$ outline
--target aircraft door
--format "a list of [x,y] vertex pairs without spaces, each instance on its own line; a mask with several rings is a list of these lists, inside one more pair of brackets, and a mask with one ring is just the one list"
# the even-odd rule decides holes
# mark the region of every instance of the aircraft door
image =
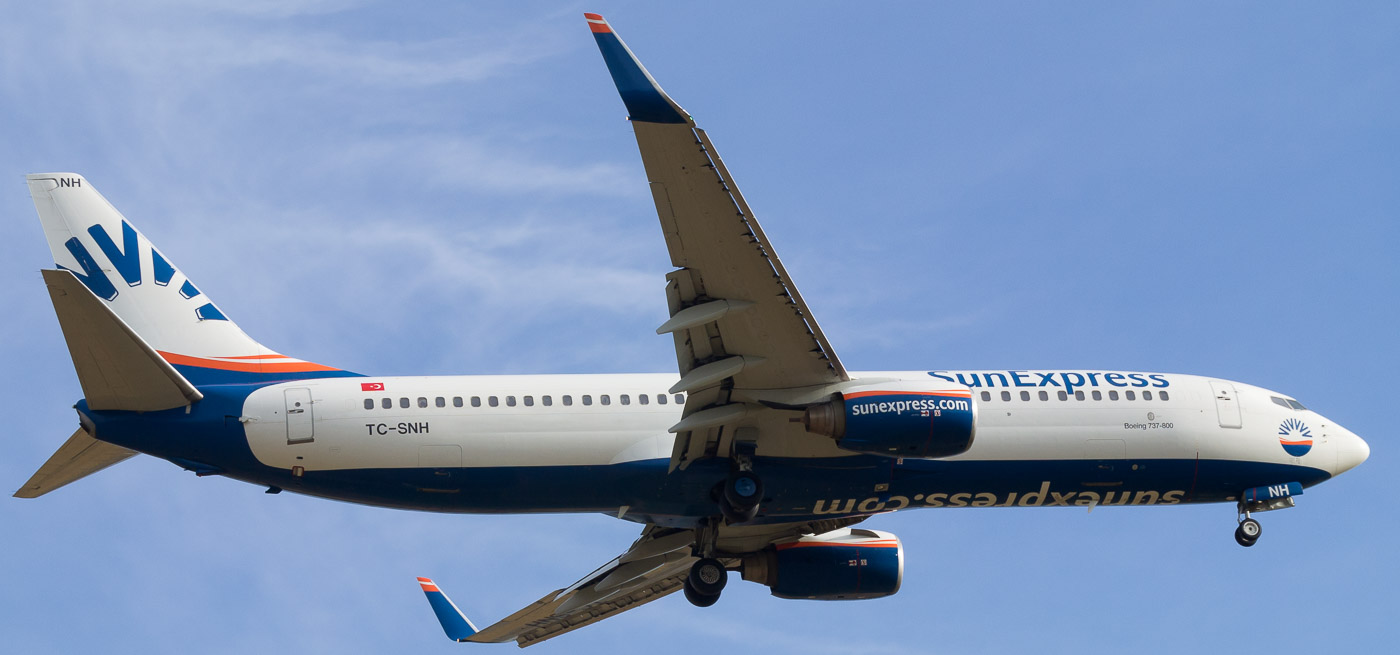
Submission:
[[1210,384],[1214,394],[1220,426],[1224,428],[1242,428],[1242,423],[1241,411],[1235,389],[1230,383],[1211,379]]
[[314,438],[313,416],[311,394],[310,390],[305,388],[286,389],[284,393],[286,412],[287,441],[289,445],[312,442]]

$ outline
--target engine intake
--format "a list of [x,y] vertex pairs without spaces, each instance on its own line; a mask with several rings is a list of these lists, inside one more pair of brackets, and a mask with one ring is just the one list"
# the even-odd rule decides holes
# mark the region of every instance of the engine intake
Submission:
[[966,452],[972,445],[976,429],[976,407],[969,389],[963,386],[910,382],[861,387],[839,393],[834,400],[807,407],[802,420],[808,431],[834,438],[840,448],[857,452],[894,457],[941,458]]
[[774,596],[791,599],[848,600],[875,598],[892,595],[900,589],[903,572],[903,546],[895,535],[885,532],[847,528],[819,535],[804,537],[798,541],[774,546],[743,558],[742,579],[767,585]]

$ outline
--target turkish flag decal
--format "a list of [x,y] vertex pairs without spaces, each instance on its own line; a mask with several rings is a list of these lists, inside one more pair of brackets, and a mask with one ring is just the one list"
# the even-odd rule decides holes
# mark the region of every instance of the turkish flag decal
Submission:
[[362,391],[384,391],[385,387],[384,383],[362,383],[361,386]]

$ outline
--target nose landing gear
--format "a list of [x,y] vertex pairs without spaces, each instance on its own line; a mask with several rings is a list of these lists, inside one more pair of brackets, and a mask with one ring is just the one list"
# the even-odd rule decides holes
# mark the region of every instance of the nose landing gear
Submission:
[[1235,533],[1235,539],[1241,546],[1250,547],[1256,543],[1262,532],[1259,522],[1250,517],[1251,512],[1259,512],[1290,508],[1295,506],[1294,497],[1303,493],[1302,485],[1298,482],[1289,482],[1250,488],[1240,493],[1237,505],[1237,519],[1239,524]]
[[1261,525],[1254,518],[1248,518],[1247,512],[1244,519],[1240,521],[1238,526],[1234,534],[1236,540],[1241,546],[1250,547],[1256,543],[1262,531]]

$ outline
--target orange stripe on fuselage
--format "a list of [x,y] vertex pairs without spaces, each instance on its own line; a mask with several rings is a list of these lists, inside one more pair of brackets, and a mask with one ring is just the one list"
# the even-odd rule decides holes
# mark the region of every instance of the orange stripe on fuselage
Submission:
[[335,368],[309,362],[275,363],[251,362],[230,362],[157,351],[171,365],[181,365],[230,371],[257,373],[282,373],[332,371],[341,370]]

